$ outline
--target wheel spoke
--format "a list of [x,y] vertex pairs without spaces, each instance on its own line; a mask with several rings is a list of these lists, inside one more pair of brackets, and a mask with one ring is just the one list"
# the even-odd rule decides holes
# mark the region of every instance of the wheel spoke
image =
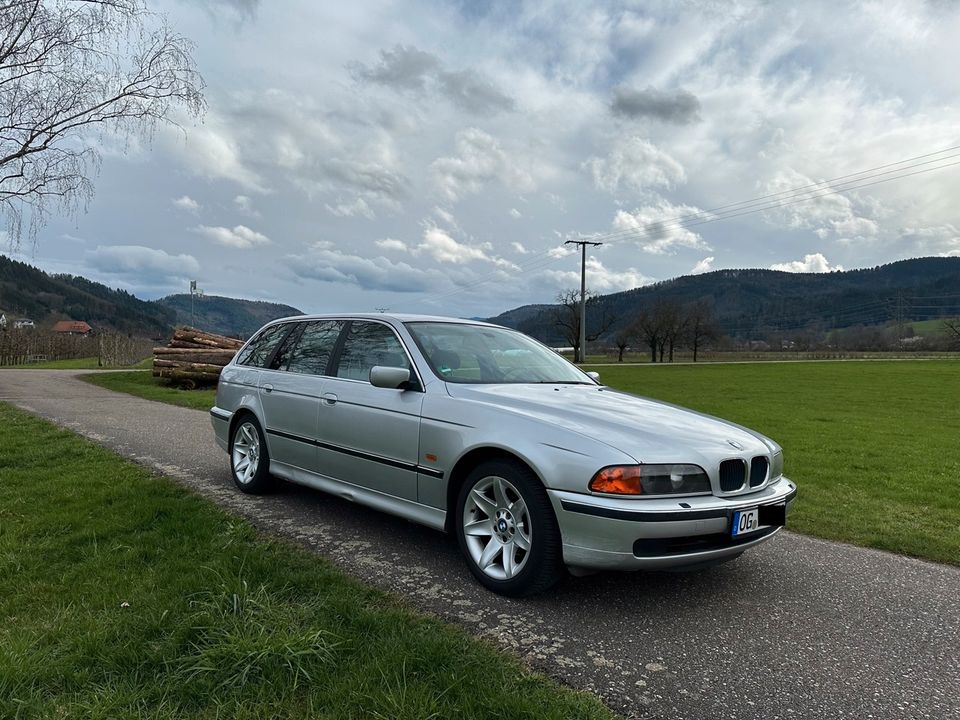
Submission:
[[236,467],[235,468],[237,472],[242,472],[250,465],[250,461],[249,457],[245,455],[240,461],[236,463]]
[[496,513],[496,505],[477,488],[474,488],[471,493],[471,498],[478,508],[490,518],[492,519]]
[[478,563],[482,570],[486,570],[493,562],[502,549],[503,547],[497,539],[493,537],[491,537],[483,551]]
[[488,537],[493,535],[493,530],[492,521],[489,517],[484,519],[476,520],[464,526],[464,534],[468,536],[481,537]]
[[526,551],[530,551],[530,542],[529,538],[525,533],[525,532],[518,527],[516,534],[514,536],[513,541],[519,549]]
[[514,554],[516,549],[513,541],[504,544],[503,549],[502,562],[506,578],[511,578],[515,572],[515,563]]
[[494,494],[496,502],[496,506],[499,508],[507,508],[510,504],[507,498],[502,478],[494,478],[493,483]]
[[512,514],[518,523],[522,521],[527,511],[526,506],[522,498],[518,497],[517,500],[510,504],[509,508]]
[[244,472],[244,476],[243,478],[244,482],[248,482],[251,478],[254,473],[255,467],[251,462],[246,468]]

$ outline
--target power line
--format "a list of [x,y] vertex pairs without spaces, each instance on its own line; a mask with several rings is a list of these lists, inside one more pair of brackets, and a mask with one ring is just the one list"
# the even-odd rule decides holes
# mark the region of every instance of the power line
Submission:
[[[942,169],[960,164],[960,160],[917,170],[924,166],[960,157],[960,153],[943,155],[960,149],[958,145],[818,182],[790,189],[671,218],[648,224],[651,229],[630,228],[608,233],[596,233],[584,236],[597,244],[626,239],[640,239],[654,236],[670,229],[683,229],[771,210]],[[456,295],[487,283],[503,270],[498,268],[470,282],[445,292],[424,295],[412,302],[416,304],[428,303]],[[536,270],[566,257],[566,255],[551,255],[557,248],[550,248],[516,266],[524,270]],[[890,170],[885,170],[896,166],[905,166]]]
[[[773,201],[757,207],[734,212],[715,214],[706,211],[679,217],[690,217],[692,221],[676,222],[672,220],[650,222],[651,229],[630,228],[608,233],[598,233],[590,235],[591,238],[607,241],[635,238],[654,237],[665,230],[682,229],[771,210],[859,189],[954,166],[960,164],[959,160],[954,162],[911,172],[907,172],[878,180],[842,187],[838,186],[820,193],[810,194],[796,198],[787,198],[781,201]],[[917,166],[900,167],[900,171],[912,169]],[[960,154],[941,159],[949,159],[953,157],[960,157]]]

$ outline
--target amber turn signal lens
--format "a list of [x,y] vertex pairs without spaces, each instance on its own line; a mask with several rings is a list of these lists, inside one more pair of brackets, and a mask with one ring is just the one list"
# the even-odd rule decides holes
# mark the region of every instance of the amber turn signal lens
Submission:
[[603,469],[596,473],[589,485],[590,489],[595,492],[631,495],[637,495],[642,493],[640,466],[611,466]]

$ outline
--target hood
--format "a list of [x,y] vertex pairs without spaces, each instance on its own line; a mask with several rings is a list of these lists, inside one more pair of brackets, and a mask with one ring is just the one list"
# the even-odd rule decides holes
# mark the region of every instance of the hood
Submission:
[[494,406],[584,435],[615,448],[643,463],[672,462],[694,462],[708,468],[723,459],[767,454],[779,448],[776,444],[757,433],[734,423],[666,403],[617,391],[601,386],[549,384],[508,384],[474,385],[447,383],[448,392],[453,397]]

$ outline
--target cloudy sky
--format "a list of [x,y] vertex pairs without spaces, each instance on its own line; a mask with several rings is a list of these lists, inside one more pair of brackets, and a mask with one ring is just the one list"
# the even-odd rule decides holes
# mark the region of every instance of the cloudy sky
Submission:
[[[77,273],[149,298],[185,291],[192,278],[208,293],[281,301],[311,312],[375,309],[485,317],[528,302],[552,302],[559,291],[579,287],[579,259],[563,241],[593,236],[606,243],[588,254],[588,287],[602,294],[694,272],[745,266],[815,272],[871,266],[908,257],[960,253],[960,165],[924,173],[938,163],[894,165],[876,172],[908,168],[910,177],[866,185],[895,175],[854,175],[842,191],[802,203],[733,205],[732,218],[702,212],[757,198],[790,199],[792,189],[960,146],[960,5],[953,2],[672,2],[654,3],[425,1],[332,3],[307,0],[165,0],[153,3],[179,32],[195,40],[197,63],[207,82],[208,111],[201,122],[159,132],[150,143],[105,148],[95,199],[84,214],[51,222],[19,258],[53,271]],[[930,157],[947,166],[960,150]]]

